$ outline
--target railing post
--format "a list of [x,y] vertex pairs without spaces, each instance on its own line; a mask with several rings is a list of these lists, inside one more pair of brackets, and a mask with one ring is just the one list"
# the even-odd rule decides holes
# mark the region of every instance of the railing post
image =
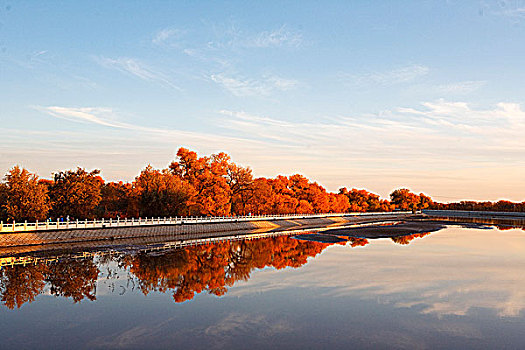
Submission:
[[35,226],[35,230],[38,230],[38,220],[36,220]]
[[77,218],[76,220],[76,228],[78,228],[78,227],[79,222]]
[[101,226],[104,227],[104,218],[102,218],[101,221]]
[[110,218],[110,222],[109,225],[111,228],[112,225],[112,221],[113,223],[112,218]]
[[24,223],[24,231],[28,230],[27,229],[27,220],[25,220]]
[[15,221],[13,218],[13,222],[12,227],[14,233],[15,231]]

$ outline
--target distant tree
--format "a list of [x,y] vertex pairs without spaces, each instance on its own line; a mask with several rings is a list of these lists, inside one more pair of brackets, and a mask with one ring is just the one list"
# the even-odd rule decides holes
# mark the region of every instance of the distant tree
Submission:
[[370,212],[385,211],[389,211],[393,210],[393,206],[388,200],[384,200],[380,199],[379,195],[369,192],[363,189],[359,190],[354,188],[349,191],[345,188],[341,188],[339,191],[340,194],[344,195],[348,198],[349,202],[349,212]]
[[419,209],[420,201],[421,197],[413,193],[409,190],[405,188],[401,189],[397,189],[390,194],[391,202],[395,205],[397,209],[408,210],[415,210]]
[[25,169],[16,166],[8,172],[5,177],[6,183],[1,186],[0,191],[0,196],[4,214],[9,220],[41,220],[46,218],[50,208],[49,198],[46,187],[38,182],[38,177]]
[[420,192],[419,197],[418,209],[426,209],[432,207],[434,203],[432,199],[428,196],[427,196]]
[[53,184],[51,185],[50,194],[53,204],[53,211],[55,216],[69,216],[78,219],[93,218],[95,215],[95,209],[98,205],[101,199],[101,188],[104,182],[99,175],[100,171],[96,170],[88,172],[84,169],[79,167],[76,171],[71,170],[60,172],[55,174]]

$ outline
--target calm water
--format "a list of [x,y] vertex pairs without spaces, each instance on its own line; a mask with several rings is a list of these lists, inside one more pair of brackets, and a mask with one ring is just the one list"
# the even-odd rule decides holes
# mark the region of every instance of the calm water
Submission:
[[3,268],[1,275],[0,340],[2,348],[132,348],[203,348],[254,349],[275,348],[305,349],[315,348],[414,349],[439,348],[522,348],[525,341],[525,231],[519,230],[448,228],[431,234],[393,239],[355,240],[345,245],[301,241],[288,237],[267,238],[253,241],[226,242],[151,254],[121,254],[74,260],[63,257],[59,262]]

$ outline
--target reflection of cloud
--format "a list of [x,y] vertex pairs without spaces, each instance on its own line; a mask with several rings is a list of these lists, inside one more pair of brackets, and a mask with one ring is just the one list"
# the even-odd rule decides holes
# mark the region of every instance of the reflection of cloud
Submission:
[[481,308],[491,309],[500,316],[511,317],[520,315],[525,308],[525,276],[522,272],[523,261],[525,254],[525,237],[522,230],[501,232],[469,229],[450,228],[433,234],[408,246],[396,246],[388,240],[377,240],[365,248],[350,250],[346,247],[332,247],[314,261],[300,270],[289,272],[263,271],[255,275],[241,288],[232,288],[227,296],[249,293],[259,293],[266,290],[297,288],[319,288],[324,297],[357,297],[392,304],[398,307],[416,307],[421,313],[443,315],[467,315],[472,309]]
[[154,325],[143,325],[135,326],[118,333],[107,336],[103,336],[95,338],[89,343],[89,347],[96,348],[112,348],[123,349],[148,346],[152,344],[152,342],[158,344],[159,342],[158,338],[163,337],[164,339],[166,333],[171,327],[174,322],[174,318],[170,318]]
[[235,313],[231,313],[226,317],[222,319],[217,323],[205,329],[204,334],[216,337],[234,337],[245,334],[257,335],[261,337],[266,337],[281,333],[291,332],[293,328],[291,325],[282,320],[272,321],[267,319],[266,315],[255,315]]

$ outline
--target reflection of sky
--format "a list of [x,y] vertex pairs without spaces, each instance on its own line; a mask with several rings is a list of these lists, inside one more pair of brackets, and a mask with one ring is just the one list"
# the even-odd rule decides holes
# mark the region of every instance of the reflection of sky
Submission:
[[355,296],[360,298],[373,299],[400,307],[409,307],[418,305],[424,313],[465,315],[471,308],[486,308],[495,310],[500,316],[518,316],[525,306],[525,276],[522,272],[525,265],[525,234],[522,230],[496,231],[450,228],[437,234],[433,234],[422,239],[416,239],[406,246],[395,245],[390,239],[376,240],[364,248],[349,251],[348,247],[334,246],[300,271],[281,271],[270,270],[256,275],[242,286],[229,292],[229,296],[274,289],[284,289],[292,287],[321,288],[324,296]]
[[[0,309],[0,336],[2,348],[101,348],[127,349],[158,348],[262,349],[271,348],[373,348],[397,349],[452,348],[520,348],[524,326],[522,297],[525,233],[519,230],[502,231],[449,228],[403,246],[395,244],[389,239],[375,240],[362,249],[333,245],[300,269],[287,268],[282,270],[264,269],[252,273],[252,278],[246,282],[237,282],[224,297],[218,298],[202,292],[189,302],[174,304],[171,294],[151,293],[144,297],[137,289],[128,288],[122,296],[120,286],[127,286],[126,271],[121,270],[108,278],[106,266],[100,268],[104,274],[97,285],[97,301],[73,304],[71,300],[44,295],[18,310]],[[112,282],[115,287],[113,293],[108,287]],[[116,266],[109,264],[112,272]]]

